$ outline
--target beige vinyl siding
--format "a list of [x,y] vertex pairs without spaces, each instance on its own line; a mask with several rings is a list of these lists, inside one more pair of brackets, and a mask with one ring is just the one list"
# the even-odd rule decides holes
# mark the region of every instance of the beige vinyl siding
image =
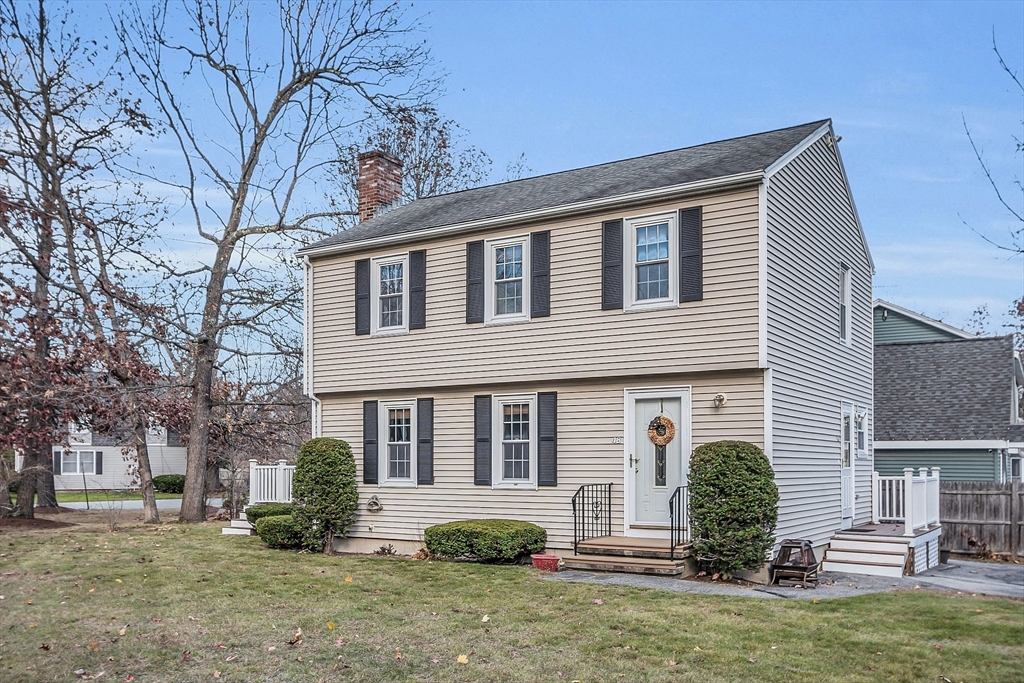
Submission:
[[[757,368],[758,357],[758,208],[756,187],[699,199],[510,230],[441,239],[405,246],[400,249],[427,249],[426,328],[398,336],[374,338],[354,335],[354,261],[360,258],[384,256],[400,251],[393,248],[313,260],[312,365],[314,393],[462,386],[504,379],[517,382],[552,381],[647,374]],[[666,309],[634,313],[601,310],[601,221],[666,212],[697,205],[703,206],[704,254],[704,300]],[[465,257],[467,241],[504,237],[551,229],[550,317],[514,324],[485,326],[465,323]],[[509,373],[510,352],[515,350],[514,373]]]
[[[95,475],[85,474],[83,483],[83,474],[63,474],[54,476],[55,490],[107,489],[112,490],[135,488],[139,486],[138,478],[135,474],[134,448],[121,446],[75,446],[72,450],[102,452],[102,474]],[[153,475],[157,476],[165,474],[185,474],[187,448],[180,446],[166,446],[150,445],[148,449]],[[60,458],[62,451],[58,446],[54,451],[54,458]]]
[[[770,178],[766,199],[768,222],[767,249],[767,353],[773,375],[772,414],[772,454],[780,496],[778,538],[808,538],[817,545],[828,539],[841,525],[840,460],[841,402],[846,401],[869,409],[867,432],[867,459],[855,459],[855,523],[870,521],[872,367],[872,275],[839,160],[824,139],[819,139]],[[839,339],[839,271],[841,261],[852,269],[851,346],[843,345]]]
[[[434,401],[434,485],[403,488],[359,484],[360,514],[350,536],[354,538],[419,541],[426,526],[459,519],[499,517],[527,520],[547,529],[550,548],[570,549],[573,534],[571,498],[581,484],[612,482],[614,535],[623,535],[623,501],[624,445],[613,443],[613,437],[624,437],[624,389],[651,386],[691,386],[693,446],[720,439],[742,439],[763,445],[763,386],[761,373],[663,377],[657,384],[605,381],[592,383],[540,384],[516,388],[517,392],[558,391],[558,486],[527,490],[494,489],[473,484],[473,395],[501,393],[504,389],[495,386],[430,392],[386,393],[323,397],[323,435],[349,441],[357,462],[358,481],[362,481],[362,401],[404,397],[432,397]],[[377,495],[384,509],[378,513],[365,512],[365,501],[372,495]],[[715,410],[712,397],[720,391],[729,395],[728,406]]]

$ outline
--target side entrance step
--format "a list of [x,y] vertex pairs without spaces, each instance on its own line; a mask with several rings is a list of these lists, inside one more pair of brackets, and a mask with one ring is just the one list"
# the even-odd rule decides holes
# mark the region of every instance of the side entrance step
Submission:
[[873,539],[869,537],[838,534],[831,540],[822,564],[823,571],[833,571],[876,576],[897,577],[903,576],[909,552],[909,543],[894,539]]
[[682,560],[676,561],[661,559],[607,555],[577,555],[563,558],[563,568],[587,571],[596,571],[673,576],[683,575],[686,571],[686,562]]
[[255,531],[251,523],[248,522],[244,519],[237,519],[232,521],[231,519],[230,526],[222,528],[222,535],[253,535]]

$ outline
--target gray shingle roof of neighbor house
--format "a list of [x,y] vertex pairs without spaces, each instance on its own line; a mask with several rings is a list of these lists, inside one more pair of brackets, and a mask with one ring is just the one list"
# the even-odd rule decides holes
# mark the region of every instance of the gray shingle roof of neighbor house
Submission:
[[874,431],[876,441],[1006,440],[1012,419],[1014,380],[1017,369],[1012,336],[947,341],[878,345],[874,346],[874,400],[875,404]]
[[425,198],[393,208],[384,213],[300,250],[299,254],[380,238],[410,235],[426,230],[618,196],[765,170],[830,120],[821,120],[792,127],[618,161]]

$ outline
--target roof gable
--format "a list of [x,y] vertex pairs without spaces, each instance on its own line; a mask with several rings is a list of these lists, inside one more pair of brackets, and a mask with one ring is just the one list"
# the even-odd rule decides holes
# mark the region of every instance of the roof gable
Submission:
[[594,200],[622,197],[641,192],[763,171],[785,156],[792,149],[829,122],[825,120],[777,130],[639,157],[421,199],[392,209],[381,215],[304,248],[299,253],[344,251],[364,242],[415,236],[436,229],[559,207],[566,207]]
[[947,341],[961,339],[972,339],[976,337],[963,330],[881,300],[875,300],[874,305],[874,344],[881,344],[936,341]]

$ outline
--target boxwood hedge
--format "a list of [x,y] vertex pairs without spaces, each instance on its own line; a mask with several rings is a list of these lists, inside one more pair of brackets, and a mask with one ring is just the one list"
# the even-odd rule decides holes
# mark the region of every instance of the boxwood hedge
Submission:
[[261,518],[254,523],[258,535],[262,541],[272,548],[297,548],[302,546],[302,534],[292,515],[277,515]]
[[246,519],[253,525],[259,520],[267,517],[289,515],[293,514],[294,508],[292,504],[288,503],[262,503],[247,507],[245,510]]
[[504,519],[484,519],[459,521],[428,527],[423,534],[427,549],[431,554],[451,559],[470,559],[482,562],[514,562],[526,555],[543,552],[546,544],[546,531],[537,525],[521,521]]
[[185,475],[175,474],[170,474],[166,475],[161,475],[153,477],[153,481],[154,487],[157,492],[165,493],[180,494],[184,492],[185,479]]

